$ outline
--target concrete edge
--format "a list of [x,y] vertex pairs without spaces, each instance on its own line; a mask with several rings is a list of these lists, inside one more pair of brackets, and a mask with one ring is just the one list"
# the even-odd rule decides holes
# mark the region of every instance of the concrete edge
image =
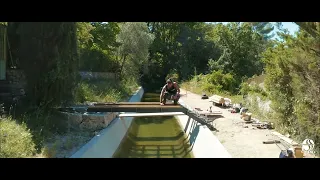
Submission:
[[[106,128],[102,130],[87,143],[80,148],[77,152],[73,154],[70,158],[111,158],[118,148],[124,137],[127,132],[128,128],[131,124],[133,117],[125,117],[122,122],[119,118],[117,118],[113,119],[107,128]],[[140,86],[139,88],[131,97],[129,101],[130,102],[137,102],[141,101],[141,99],[144,93],[144,89]]]
[[[233,158],[230,154],[221,143],[218,139],[211,131],[211,130],[204,126],[198,123],[194,120],[190,118],[186,115],[178,115],[180,116],[175,116],[175,117],[188,138],[190,143],[192,147],[192,152],[194,157],[197,158]],[[184,104],[186,104],[180,98],[179,103]]]

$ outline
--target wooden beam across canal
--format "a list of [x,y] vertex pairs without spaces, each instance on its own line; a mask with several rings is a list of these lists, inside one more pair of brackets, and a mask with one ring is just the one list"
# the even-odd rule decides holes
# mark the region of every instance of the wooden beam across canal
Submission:
[[163,106],[161,106],[159,102],[121,102],[117,103],[97,103],[87,108],[87,112],[134,112],[139,114],[120,114],[119,117],[126,117],[131,116],[129,117],[150,116],[170,116],[181,115],[185,114],[190,118],[202,124],[203,125],[207,125],[211,130],[215,130],[212,124],[211,125],[212,120],[210,120],[209,116],[213,117],[214,116],[219,116],[223,113],[219,112],[214,112],[207,114],[200,114],[196,113],[192,110],[179,104],[175,105],[170,103]]
[[188,110],[182,106],[181,105],[167,104],[163,106],[161,106],[159,102],[121,102],[117,103],[98,103],[88,107],[87,112],[127,112],[146,113],[167,112],[178,112],[187,113]]

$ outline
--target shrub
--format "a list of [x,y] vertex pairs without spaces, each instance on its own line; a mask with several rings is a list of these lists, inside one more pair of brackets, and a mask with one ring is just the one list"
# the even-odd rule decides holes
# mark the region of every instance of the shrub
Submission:
[[265,99],[268,95],[266,91],[258,85],[255,83],[254,83],[250,85],[246,82],[242,82],[244,83],[241,83],[240,88],[240,92],[242,95],[255,94],[261,95],[261,97]]
[[118,72],[120,68],[120,65],[113,54],[107,51],[95,46],[91,47],[93,48],[87,49],[82,49],[82,51],[80,55],[80,70],[84,71],[103,72]]
[[219,71],[214,71],[210,74],[206,75],[206,82],[214,86],[217,91],[231,92],[235,92],[236,85],[236,81],[233,76],[233,75],[229,73],[225,74],[221,71],[223,70],[217,70]]
[[170,78],[174,81],[178,82],[180,77],[179,78],[179,74],[174,71],[172,71],[167,75],[165,80],[169,79]]
[[33,141],[32,136],[29,130],[25,124],[18,124],[13,120],[10,118],[5,118],[7,119],[0,120],[0,158],[21,158],[32,157],[36,152],[35,145]]
[[208,94],[217,94],[215,93],[222,94],[229,94],[229,92],[236,92],[237,83],[232,74],[229,73],[225,74],[220,70],[218,71],[213,71],[212,73],[204,75],[202,74],[197,75],[192,78],[189,82],[185,82],[181,84],[181,87],[185,88],[196,93],[202,93],[204,92]]

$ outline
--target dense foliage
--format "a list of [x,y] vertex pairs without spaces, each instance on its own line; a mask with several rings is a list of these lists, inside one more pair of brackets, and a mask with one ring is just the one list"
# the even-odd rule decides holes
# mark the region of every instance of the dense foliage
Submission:
[[295,38],[287,34],[282,34],[284,41],[276,44],[274,47],[268,49],[263,56],[263,60],[266,64],[266,73],[267,77],[265,83],[267,89],[270,93],[269,97],[272,101],[272,108],[274,111],[274,119],[278,120],[278,124],[287,132],[301,139],[309,138],[314,140],[319,149],[320,133],[319,129],[320,125],[319,112],[320,114],[320,100],[318,95],[320,88],[319,77],[320,79],[320,48],[319,43],[320,33],[320,23],[305,23]]

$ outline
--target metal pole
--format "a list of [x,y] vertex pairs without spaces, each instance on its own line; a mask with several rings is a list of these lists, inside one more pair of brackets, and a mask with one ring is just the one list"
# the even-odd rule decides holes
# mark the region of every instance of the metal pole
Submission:
[[123,124],[126,130],[129,128],[126,126],[125,119],[122,118],[124,117],[119,117]]
[[185,128],[184,131],[186,133],[190,122],[191,120],[191,118],[192,117],[188,116],[188,120]]

